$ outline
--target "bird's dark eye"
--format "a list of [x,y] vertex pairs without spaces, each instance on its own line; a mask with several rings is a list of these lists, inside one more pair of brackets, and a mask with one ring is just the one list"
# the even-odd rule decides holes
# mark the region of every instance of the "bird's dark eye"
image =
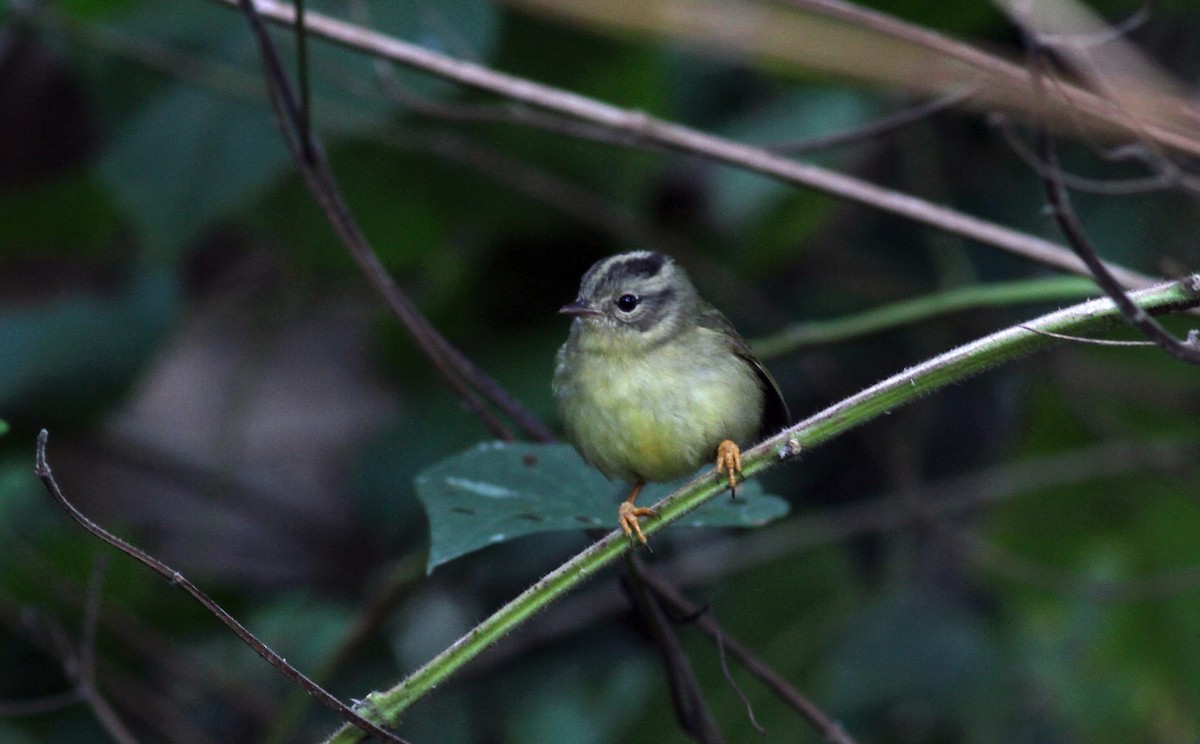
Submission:
[[616,304],[619,310],[625,313],[631,312],[639,305],[641,300],[638,296],[631,294],[625,294],[616,299]]

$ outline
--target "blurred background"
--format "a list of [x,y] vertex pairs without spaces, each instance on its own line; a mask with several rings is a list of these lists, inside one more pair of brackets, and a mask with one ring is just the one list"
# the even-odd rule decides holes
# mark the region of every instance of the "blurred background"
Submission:
[[[95,519],[182,571],[289,660],[346,700],[392,684],[589,541],[582,533],[554,533],[500,544],[424,573],[429,531],[411,482],[423,467],[492,437],[444,385],[349,259],[296,173],[267,104],[258,56],[243,16],[211,0],[6,0],[0,14],[0,414],[0,742],[206,742],[316,741],[338,725],[178,590],[85,534],[59,511],[32,474],[36,432],[50,430],[49,459],[66,494]],[[1196,371],[1152,349],[1061,345],[928,397],[771,471],[765,485],[793,505],[790,517],[756,531],[670,529],[655,536],[650,562],[863,743],[1070,742],[1177,744],[1200,737],[1200,517],[1197,495],[1200,383]],[[836,319],[905,299],[1053,273],[1004,252],[865,207],[606,132],[539,124],[536,112],[313,39],[309,48],[314,122],[353,213],[391,274],[442,334],[554,428],[549,374],[568,322],[557,314],[592,261],[626,249],[670,251],[752,342],[795,323]],[[903,89],[750,52],[481,0],[308,2],[307,6],[445,54],[753,145],[777,147],[858,130],[930,102]],[[399,734],[413,742],[683,742],[658,652],[611,569],[528,624],[407,712]],[[947,105],[880,133],[805,152],[801,158],[1057,242],[1037,174],[1021,156],[1030,132],[990,111]],[[1066,133],[1063,166],[1080,177],[1074,204],[1105,258],[1154,275],[1197,268],[1197,202],[1187,179],[1147,179],[1147,158],[1117,157],[1116,143]],[[767,359],[798,419],[957,344],[1073,301],[1073,297],[959,312],[829,343],[776,350]],[[755,719],[774,741],[821,741],[791,709],[731,662],[753,716],[723,674],[720,649],[682,618],[676,627],[719,727],[729,741],[756,741]],[[1092,6],[1194,100],[1200,72],[1200,10],[1185,0],[1147,4],[1106,0]],[[878,0],[888,14],[1020,58],[1020,31],[988,1]],[[293,35],[273,32],[290,73],[296,68]]]

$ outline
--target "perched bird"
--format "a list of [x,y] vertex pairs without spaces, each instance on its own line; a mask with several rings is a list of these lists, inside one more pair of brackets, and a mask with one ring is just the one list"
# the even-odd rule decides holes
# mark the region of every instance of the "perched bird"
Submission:
[[608,477],[634,484],[628,498],[619,506],[619,523],[626,535],[646,542],[637,517],[653,515],[653,510],[635,506],[636,498],[646,481],[668,481],[691,473],[715,457],[717,474],[726,474],[732,490],[741,467],[739,444],[787,426],[788,411],[777,384],[725,317],[698,295],[683,269],[663,253],[640,251],[611,256],[596,263],[583,275],[578,297],[559,311],[573,317],[568,339],[557,354],[552,387],[567,436],[585,461]]

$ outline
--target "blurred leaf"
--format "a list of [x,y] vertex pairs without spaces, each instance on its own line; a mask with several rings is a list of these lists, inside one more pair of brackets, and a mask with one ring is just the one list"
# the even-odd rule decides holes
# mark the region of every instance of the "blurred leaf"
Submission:
[[[489,442],[436,464],[416,477],[417,492],[430,521],[431,541],[428,569],[484,547],[534,533],[550,531],[616,527],[616,502],[612,499],[616,487],[594,468],[588,467],[570,445]],[[760,485],[753,480],[739,486],[736,499],[715,498],[681,520],[682,524],[700,527],[759,527],[788,513],[788,504],[783,499],[763,493]],[[671,483],[646,485],[639,502],[651,505],[682,485],[684,479]]]
[[[487,62],[498,40],[499,15],[494,5],[484,0],[441,0],[435,3],[423,2],[398,4],[390,0],[370,0],[359,4],[361,14],[370,20],[368,25],[377,31],[417,44],[432,51],[467,60]],[[443,97],[457,92],[459,87],[432,76],[393,66],[394,80],[410,94],[428,97]],[[366,81],[374,78],[374,61],[364,55],[354,55],[365,63]],[[350,3],[331,1],[323,4],[332,11],[338,6],[345,9]]]
[[858,734],[874,730],[879,740],[888,740],[911,730],[924,732],[917,741],[1006,742],[997,724],[1005,700],[1003,676],[997,673],[1001,661],[997,645],[986,625],[965,606],[936,591],[911,587],[886,595],[853,620],[841,642],[827,653],[824,661],[831,690],[828,696],[835,716]]
[[[507,741],[529,744],[552,744],[563,741],[563,732],[569,732],[572,744],[598,744],[629,740],[628,732],[636,722],[628,713],[640,710],[654,691],[655,677],[659,670],[649,655],[640,655],[628,644],[610,644],[609,658],[620,658],[622,663],[595,667],[587,662],[596,656],[591,652],[569,656],[560,655],[544,660],[533,669],[521,675],[506,692]],[[613,715],[613,711],[621,711],[627,715]]]
[[[845,131],[865,123],[880,110],[878,102],[871,97],[845,90],[806,89],[797,94],[782,98],[722,127],[718,133],[736,140],[767,147]],[[760,215],[782,200],[796,195],[795,187],[779,180],[738,168],[719,168],[716,173],[713,186],[714,217],[728,229],[743,229],[748,221]],[[845,160],[844,150],[832,150],[816,160],[832,165]]]
[[0,436],[7,434],[10,428],[8,423],[4,420],[0,419]]
[[81,21],[102,20],[126,12],[142,3],[142,0],[62,0],[56,4],[55,10],[69,15],[73,20]]
[[1,721],[0,722],[0,740],[8,744],[34,744],[35,739],[27,736],[17,729]]
[[[304,593],[282,594],[256,611],[251,622],[257,636],[299,669],[318,669],[346,638],[347,632],[355,619],[354,608]],[[243,662],[249,658],[239,640],[233,647],[233,653],[241,655]],[[255,665],[269,675],[274,675],[274,670],[263,665]]]
[[170,259],[203,229],[266,187],[289,164],[289,156],[268,111],[256,105],[180,85],[167,92],[122,127],[100,165],[100,176],[137,226],[146,252],[159,259]]
[[25,189],[4,191],[0,196],[0,252],[46,247],[60,251],[102,245],[114,234],[118,226],[118,216],[105,191],[89,172],[76,171],[47,181],[40,181]]
[[146,274],[132,279],[122,294],[112,297],[77,295],[31,307],[22,307],[0,312],[0,349],[4,349],[4,363],[0,365],[0,410],[27,409],[35,403],[52,398],[56,408],[82,404],[93,406],[105,403],[112,388],[127,382],[137,371],[168,326],[177,306],[175,279],[162,274]]

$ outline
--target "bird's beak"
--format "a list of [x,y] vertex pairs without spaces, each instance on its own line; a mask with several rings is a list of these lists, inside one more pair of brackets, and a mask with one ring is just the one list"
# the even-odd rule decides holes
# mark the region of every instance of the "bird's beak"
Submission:
[[602,313],[590,304],[577,300],[560,307],[559,313],[580,317],[598,316]]

